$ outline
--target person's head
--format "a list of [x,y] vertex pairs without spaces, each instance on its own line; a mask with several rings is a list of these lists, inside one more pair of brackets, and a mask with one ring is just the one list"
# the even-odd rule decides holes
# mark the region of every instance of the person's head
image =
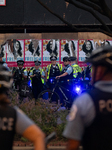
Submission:
[[57,56],[56,58],[56,56],[52,56],[50,57],[51,63],[52,65],[56,65]]
[[15,43],[15,50],[18,51],[20,47],[20,43],[21,42],[17,41]]
[[22,69],[24,64],[24,61],[22,60],[18,60],[17,62],[17,66],[20,68],[18,69]]
[[69,57],[65,56],[67,57],[63,57],[63,62],[65,67],[66,66],[70,64],[70,62]]
[[2,59],[2,54],[0,54],[0,62],[4,61]]
[[70,58],[69,56],[70,63],[73,64],[77,62],[77,58],[73,56],[71,56]]
[[17,52],[21,57],[22,55],[22,51],[21,53],[22,49],[20,41],[16,40],[14,40],[14,53]]
[[0,65],[0,104],[4,104],[2,105],[9,103],[9,99],[8,101],[6,94],[10,87],[11,89],[13,81],[12,75],[7,68],[2,65]]
[[86,43],[86,49],[89,51],[91,48],[91,43],[92,42],[88,41]]
[[38,70],[41,64],[41,62],[39,61],[35,61],[35,69]]
[[88,62],[92,64],[92,82],[93,84],[98,81],[103,80],[112,80],[112,46],[103,46],[105,47],[100,47],[92,52],[91,56],[84,62]]
[[91,41],[89,40],[88,40],[85,42],[84,43],[82,47],[82,49],[86,54],[87,56],[89,52],[90,53],[91,53],[93,49],[93,46]]

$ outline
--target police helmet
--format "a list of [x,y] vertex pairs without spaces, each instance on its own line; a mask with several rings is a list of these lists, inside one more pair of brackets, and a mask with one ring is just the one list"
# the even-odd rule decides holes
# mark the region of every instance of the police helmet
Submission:
[[40,61],[36,61],[35,64],[35,66],[38,66],[42,63]]
[[24,61],[22,60],[18,60],[17,63],[17,65],[23,65],[24,63]]
[[68,58],[70,59],[68,60],[72,61],[76,61],[76,57],[72,56]]
[[65,56],[64,58],[63,56],[63,61],[70,61],[69,57]]
[[100,47],[92,52],[90,57],[88,58],[86,58],[88,59],[84,61],[87,62],[88,62],[94,65],[95,66],[102,65],[112,69],[112,46],[103,46],[105,47]]
[[4,89],[5,90],[11,87],[13,82],[13,80],[12,75],[6,67],[2,65],[0,65],[0,94],[2,90],[2,93]]
[[55,56],[51,56],[50,58],[51,62],[53,60],[57,60],[57,57]]

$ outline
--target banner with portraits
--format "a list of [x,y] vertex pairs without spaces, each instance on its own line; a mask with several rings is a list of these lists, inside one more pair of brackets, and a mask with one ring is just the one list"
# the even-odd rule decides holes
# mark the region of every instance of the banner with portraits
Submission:
[[41,60],[42,46],[42,41],[41,40],[33,39],[27,39],[29,40],[25,40],[25,62],[30,61],[34,61],[38,59],[40,62]]
[[59,56],[60,46],[59,42],[60,43],[59,39],[44,39],[43,42],[43,61],[50,61],[50,57],[52,56],[56,56],[57,57],[57,61],[59,61]]
[[64,39],[60,41],[61,45],[61,62],[63,59],[63,57],[67,56],[70,57],[68,56],[73,56],[77,57],[78,45],[78,40],[68,40]]
[[7,57],[7,62],[16,62],[18,60],[24,60],[24,40],[20,40],[14,39],[13,40],[9,40],[5,46]]
[[24,60],[25,62],[24,66],[26,67],[30,67],[34,66],[34,61],[38,60],[41,61],[41,67],[46,67],[50,62],[50,57],[52,56],[56,56],[57,58],[57,63],[62,63],[63,65],[63,57],[68,56],[73,56],[77,57],[77,63],[82,67],[86,65],[84,62],[90,55],[92,52],[93,51],[100,46],[108,45],[112,45],[112,40],[106,40],[100,41],[99,39],[95,40],[91,39],[86,40],[82,39],[78,40],[71,39],[67,40],[69,39],[40,39],[42,40],[34,39],[10,39],[5,42],[5,43],[1,45],[0,52],[2,55],[2,59],[7,63],[9,67],[13,67],[17,66],[17,60]]

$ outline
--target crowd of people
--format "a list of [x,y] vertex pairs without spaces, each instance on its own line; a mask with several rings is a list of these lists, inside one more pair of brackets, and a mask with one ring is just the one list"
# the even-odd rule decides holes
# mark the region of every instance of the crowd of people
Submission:
[[[23,83],[27,84],[30,79],[31,82],[32,87],[31,88],[34,99],[37,100],[39,94],[44,90],[49,88],[51,90],[54,88],[55,84],[57,81],[57,79],[60,79],[60,81],[64,81],[63,84],[64,87],[68,87],[71,88],[68,81],[77,80],[75,81],[88,79],[90,82],[91,78],[91,74],[90,76],[91,70],[90,64],[85,70],[82,71],[81,67],[77,64],[77,60],[76,57],[67,57],[67,56],[63,58],[63,62],[64,66],[62,68],[62,64],[60,64],[56,62],[57,58],[56,56],[51,56],[50,59],[51,63],[47,66],[46,70],[44,70],[39,66],[41,66],[41,62],[37,60],[38,61],[34,61],[34,67],[32,67],[28,72],[26,68],[24,68],[24,61],[22,60],[18,60],[17,63],[18,68],[13,68],[12,74],[14,79],[15,84],[15,88],[19,90],[17,91],[25,90],[21,88],[23,88],[24,88]],[[61,98],[61,103],[63,106],[63,98]],[[60,93],[58,92],[60,96],[61,97]],[[22,84],[22,87],[21,86]]]
[[[92,64],[92,80],[91,80],[93,87],[92,89],[83,93],[75,99],[71,108],[68,118],[68,122],[62,134],[68,139],[67,150],[77,150],[81,143],[84,150],[112,150],[112,144],[111,140],[112,130],[112,88],[112,46],[105,46],[107,47],[102,47],[95,50],[85,62]],[[27,138],[34,143],[35,150],[45,150],[45,136],[41,129],[35,125],[35,123],[26,116],[19,108],[10,106],[10,102],[7,96],[7,92],[12,85],[13,81],[14,74],[16,74],[16,69],[13,74],[13,76],[9,69],[8,69],[7,65],[1,62],[0,67],[0,125],[0,150],[11,150],[13,144],[14,134],[17,133]],[[42,85],[43,83],[44,76],[48,84],[51,77],[60,78],[64,78],[65,81],[67,76],[71,79],[75,78],[79,76],[80,78],[80,67],[76,63],[76,58],[73,57],[69,58],[63,58],[65,68],[62,69],[62,65],[56,63],[56,57],[52,56],[51,59],[51,64],[47,68],[46,73],[44,73],[42,69],[39,69],[40,62],[38,61],[35,62],[35,66],[30,73],[30,77],[32,78],[32,82],[36,83],[35,77],[37,76],[35,72],[39,73],[39,77],[41,80]],[[18,61],[18,69],[22,69],[21,79],[27,79],[27,75],[25,69],[23,69],[23,61]],[[55,76],[53,75],[55,71]],[[70,65],[71,62],[71,67]],[[33,80],[34,77],[34,82]]]

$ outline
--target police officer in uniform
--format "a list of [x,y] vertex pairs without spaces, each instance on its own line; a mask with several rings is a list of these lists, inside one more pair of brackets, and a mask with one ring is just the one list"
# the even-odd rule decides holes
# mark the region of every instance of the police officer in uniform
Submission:
[[37,98],[40,93],[43,89],[44,80],[45,76],[45,74],[43,70],[43,68],[42,70],[40,66],[41,62],[40,61],[36,61],[35,64],[34,70],[33,68],[32,71],[30,73],[30,77],[32,81],[32,90],[35,100],[37,100]]
[[61,80],[65,81],[66,83],[68,79],[73,79],[73,70],[71,66],[70,65],[70,61],[69,56],[68,58],[67,56],[63,58],[64,66],[65,66],[62,70],[61,75],[55,77],[57,78],[55,79],[60,78],[61,78]]
[[[73,79],[73,70],[71,66],[70,67],[70,62],[69,57],[65,56],[67,57],[64,57],[63,60],[64,66],[62,70],[61,75],[57,76],[56,75],[56,79],[60,78],[60,82],[61,80],[60,84],[64,87],[70,90],[71,90],[71,87],[69,83],[69,79]],[[61,105],[63,108],[64,104],[62,93],[61,94],[58,90],[58,94],[60,95],[61,103],[63,105]],[[68,92],[67,94],[67,91],[65,91],[68,96],[69,97],[70,97],[70,93]]]
[[73,74],[74,78],[75,78],[79,79],[81,76],[81,70],[80,66],[76,63],[76,57],[72,56],[70,57],[69,57],[71,64],[72,69],[73,67]]
[[[62,69],[62,64],[60,64],[56,63],[57,57],[55,56],[51,56],[50,58],[51,62],[52,63],[48,65],[46,69],[46,83],[49,87],[51,90],[55,87],[56,79],[55,79],[57,75],[58,77],[61,73]],[[53,102],[57,101],[55,97],[54,98],[53,96],[52,101],[55,101]]]
[[15,86],[17,90],[18,88],[20,92],[21,89],[21,85],[23,81],[27,80],[28,74],[27,75],[27,70],[23,67],[24,63],[24,61],[22,60],[18,60],[17,63],[17,67],[18,65],[17,69],[14,70],[13,75],[13,76],[15,80]]
[[52,80],[55,84],[55,77],[60,75],[60,74],[62,70],[62,64],[58,64],[56,63],[57,57],[55,56],[51,56],[50,58],[51,62],[52,63],[48,65],[46,71],[46,81],[49,85],[51,90],[54,86],[52,83]]
[[[70,65],[70,61],[69,56],[68,58],[67,56],[63,58],[63,60],[64,66],[62,70],[61,75],[57,76],[56,75],[56,79],[60,78],[60,82],[61,80],[60,84],[64,87],[70,90],[71,92],[72,88],[72,82],[71,82],[74,78],[73,73],[73,69]],[[70,98],[70,93],[66,91],[65,91],[68,96],[69,100],[70,104],[69,102],[70,105],[68,106],[70,109],[72,102],[72,100]],[[62,106],[64,104],[61,92],[60,95]],[[76,71],[74,68],[74,75]]]
[[68,122],[63,134],[67,139],[68,137],[68,146],[67,150],[77,150],[82,140],[83,149],[86,150],[112,150],[112,143],[111,139],[112,135],[112,46],[104,46],[106,47],[101,47],[93,51],[90,57],[85,61],[92,64],[92,77],[93,89],[82,94],[78,97],[75,100],[72,106],[71,111],[68,118]]
[[40,128],[36,126],[34,122],[27,117],[19,108],[15,106],[16,107],[12,107],[8,104],[10,104],[10,100],[8,98],[6,93],[7,93],[9,89],[12,85],[13,80],[12,77],[11,73],[7,70],[7,68],[1,65],[0,66],[0,149],[3,150],[12,150],[14,137],[15,133],[16,133],[30,140],[34,144],[35,150],[40,150],[38,149],[45,150],[44,141],[44,135]]

